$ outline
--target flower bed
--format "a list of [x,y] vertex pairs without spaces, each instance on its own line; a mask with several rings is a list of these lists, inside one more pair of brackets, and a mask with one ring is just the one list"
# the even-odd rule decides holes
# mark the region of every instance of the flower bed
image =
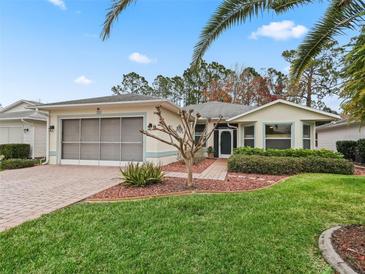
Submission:
[[365,235],[365,225],[350,225],[341,228],[335,231],[332,236],[332,244],[339,255],[344,260],[355,270],[359,273],[365,273],[365,241],[364,243]]
[[[163,171],[174,172],[186,172],[186,167],[184,163],[185,162],[179,161],[163,166],[162,169]],[[193,169],[193,173],[201,173],[212,164],[216,161],[213,159],[204,159],[204,160],[194,165],[193,166],[192,171]]]
[[267,187],[274,184],[286,176],[259,175],[255,174],[229,173],[225,181],[215,180],[208,180],[194,179],[194,188],[193,190],[186,188],[186,179],[182,178],[178,178],[166,177],[162,184],[150,185],[146,187],[131,187],[121,184],[113,187],[89,197],[87,200],[97,201],[110,200],[114,200],[130,198],[135,198],[173,194],[199,192],[234,192],[247,191]]

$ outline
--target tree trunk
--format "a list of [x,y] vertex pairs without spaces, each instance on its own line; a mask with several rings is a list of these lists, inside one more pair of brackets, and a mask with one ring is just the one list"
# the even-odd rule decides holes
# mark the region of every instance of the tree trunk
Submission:
[[187,159],[185,159],[185,163],[187,172],[187,186],[188,188],[192,188],[193,186],[193,171],[192,173],[193,159],[191,158]]
[[307,87],[306,106],[311,107],[312,103],[312,76],[313,78],[312,74],[314,73],[311,72],[308,78]]

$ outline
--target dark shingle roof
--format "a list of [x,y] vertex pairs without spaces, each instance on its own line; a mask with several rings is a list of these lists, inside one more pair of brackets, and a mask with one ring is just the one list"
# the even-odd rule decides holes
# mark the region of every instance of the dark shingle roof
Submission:
[[255,106],[251,106],[236,104],[212,101],[213,102],[209,102],[200,104],[190,105],[183,108],[187,110],[193,109],[195,113],[196,112],[200,113],[201,114],[203,118],[219,118],[221,115],[223,119],[228,119],[256,108]]
[[47,118],[47,116],[45,114],[38,112],[34,110],[30,110],[28,111],[24,111],[10,112],[0,113],[0,120],[15,119],[23,119],[40,120],[44,120],[44,122]]
[[41,104],[38,106],[43,106],[41,107],[48,106],[67,105],[78,104],[82,104],[103,103],[124,102],[142,101],[155,100],[160,100],[161,98],[151,96],[132,94],[123,94],[121,95],[116,95],[100,97],[81,99],[76,100],[64,101],[52,103]]

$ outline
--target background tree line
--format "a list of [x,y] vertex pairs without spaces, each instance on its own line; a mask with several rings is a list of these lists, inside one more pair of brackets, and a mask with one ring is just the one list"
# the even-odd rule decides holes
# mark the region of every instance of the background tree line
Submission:
[[[218,101],[248,105],[262,105],[279,98],[317,108],[328,110],[323,101],[326,96],[339,94],[342,80],[341,67],[345,47],[339,47],[336,42],[328,42],[325,48],[307,67],[298,81],[292,82],[287,74],[272,68],[262,69],[260,72],[251,67],[243,67],[227,68],[223,65],[216,62],[209,63],[202,61],[196,69],[188,68],[180,75],[170,77],[158,75],[151,84],[142,76],[134,72],[123,75],[121,83],[111,88],[114,94],[130,93],[155,96],[168,99],[178,105],[183,106],[211,101]],[[291,64],[296,60],[298,53],[294,50],[288,50],[281,53],[284,59]]]

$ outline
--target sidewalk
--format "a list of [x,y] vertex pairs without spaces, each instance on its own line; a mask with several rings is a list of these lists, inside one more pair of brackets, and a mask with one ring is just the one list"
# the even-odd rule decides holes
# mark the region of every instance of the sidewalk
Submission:
[[[196,179],[219,180],[220,180],[224,181],[226,177],[227,173],[227,161],[222,159],[218,159],[211,165],[201,173],[193,173],[193,178]],[[184,172],[167,172],[164,174],[168,177],[186,178],[187,174]]]

